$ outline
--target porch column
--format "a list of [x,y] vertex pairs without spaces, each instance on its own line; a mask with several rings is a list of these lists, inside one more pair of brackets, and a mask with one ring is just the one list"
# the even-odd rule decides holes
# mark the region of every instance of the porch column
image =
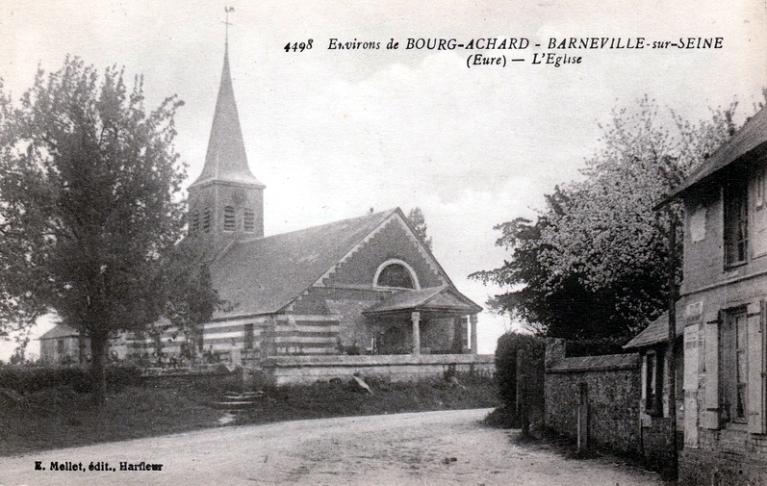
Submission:
[[477,346],[477,316],[478,315],[474,314],[470,316],[470,340],[471,352],[476,355],[478,351]]
[[411,313],[412,331],[412,354],[416,355],[420,355],[420,312],[415,311]]

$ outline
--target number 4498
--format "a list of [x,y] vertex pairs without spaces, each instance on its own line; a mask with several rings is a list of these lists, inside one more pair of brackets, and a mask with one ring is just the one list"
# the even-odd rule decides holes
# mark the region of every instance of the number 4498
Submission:
[[288,42],[284,47],[285,52],[301,52],[312,49],[313,45],[313,39],[309,39],[305,42]]

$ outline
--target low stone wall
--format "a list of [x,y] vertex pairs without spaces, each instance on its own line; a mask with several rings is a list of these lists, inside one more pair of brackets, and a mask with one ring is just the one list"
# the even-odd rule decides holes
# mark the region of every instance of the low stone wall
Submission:
[[639,404],[641,393],[638,355],[610,355],[557,359],[549,359],[544,383],[546,428],[561,435],[573,438],[577,437],[577,417],[581,387],[585,386],[588,404],[588,443],[592,446],[626,454],[638,454],[642,453],[639,420]]
[[145,384],[157,388],[173,388],[186,387],[196,385],[205,385],[214,382],[222,382],[229,380],[233,384],[238,384],[241,379],[241,374],[218,368],[203,371],[183,370],[179,370],[167,371],[163,373],[151,373],[143,374],[142,378]]
[[428,378],[441,377],[449,370],[459,373],[473,373],[491,375],[495,372],[494,355],[454,354],[443,355],[363,355],[349,356],[345,355],[289,356],[276,356],[265,359],[261,364],[262,371],[277,385],[292,384],[307,384],[337,378],[348,378],[356,373],[362,376],[372,376],[386,378],[392,381],[411,381]]

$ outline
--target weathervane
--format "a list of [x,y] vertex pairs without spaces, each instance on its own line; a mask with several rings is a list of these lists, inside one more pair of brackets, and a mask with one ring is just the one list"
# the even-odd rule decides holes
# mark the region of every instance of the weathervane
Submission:
[[229,14],[235,10],[234,7],[229,6],[225,6],[225,21],[223,22],[225,25],[225,41],[227,48],[228,46],[228,27],[233,24],[229,22]]

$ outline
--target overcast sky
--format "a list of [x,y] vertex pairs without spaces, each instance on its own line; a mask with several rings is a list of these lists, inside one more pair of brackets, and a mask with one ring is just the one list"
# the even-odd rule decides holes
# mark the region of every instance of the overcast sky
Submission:
[[[462,291],[481,305],[494,290],[467,279],[469,272],[500,266],[506,253],[496,246],[493,225],[520,215],[532,216],[554,184],[577,178],[584,159],[598,147],[599,122],[607,122],[612,107],[630,104],[645,93],[691,119],[706,116],[709,107],[726,104],[736,97],[749,107],[759,99],[761,87],[767,85],[767,25],[764,0],[718,1],[521,1],[455,2],[363,1],[309,2],[229,0],[235,11],[231,16],[230,53],[233,81],[251,170],[265,185],[265,226],[268,235],[393,207],[422,207],[434,242],[434,253]],[[223,1],[138,2],[99,1],[0,1],[0,76],[16,98],[31,84],[38,64],[47,70],[58,69],[69,52],[97,66],[124,65],[128,73],[143,73],[149,108],[171,93],[187,102],[177,116],[177,149],[188,164],[190,182],[201,172],[220,75],[224,42]],[[724,36],[723,50],[567,51],[584,57],[581,64],[556,67],[518,63],[505,67],[465,68],[466,51],[328,51],[328,39],[386,42],[392,37],[404,42],[407,37],[455,37],[459,39],[522,36],[545,45],[549,36],[644,36],[651,40],[676,40],[682,36]],[[493,352],[497,336],[510,324],[507,319],[484,312],[480,317],[480,351]],[[313,39],[313,50],[302,53],[284,53],[285,43]],[[499,53],[530,59],[534,50]],[[0,344],[0,359],[5,359],[11,346]],[[43,322],[38,333],[51,325]]]

